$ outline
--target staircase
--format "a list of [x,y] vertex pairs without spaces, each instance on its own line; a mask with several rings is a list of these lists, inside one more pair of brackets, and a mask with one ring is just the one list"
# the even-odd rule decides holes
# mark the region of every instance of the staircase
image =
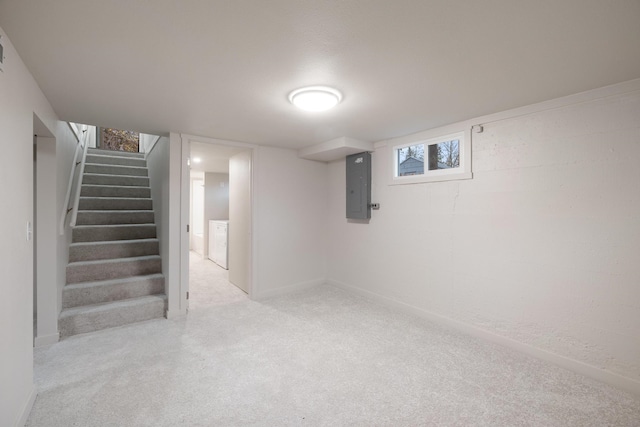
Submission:
[[76,224],[72,231],[72,242],[69,249],[69,263],[66,270],[66,283],[62,295],[62,311],[59,318],[59,330],[62,337],[74,335],[165,316],[166,301],[159,249],[146,164],[143,154],[95,149],[89,149],[86,158]]

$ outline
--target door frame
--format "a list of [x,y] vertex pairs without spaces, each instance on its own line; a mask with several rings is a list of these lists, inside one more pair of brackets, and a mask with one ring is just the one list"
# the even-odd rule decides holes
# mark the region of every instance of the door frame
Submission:
[[191,142],[205,143],[249,149],[251,156],[251,170],[250,183],[251,187],[250,202],[249,259],[247,276],[248,278],[247,291],[249,298],[253,300],[253,295],[257,295],[259,288],[257,274],[257,253],[258,231],[257,213],[258,205],[258,192],[257,171],[259,146],[254,144],[198,136],[186,134],[180,134],[181,146],[181,192],[180,215],[180,228],[181,232],[180,247],[180,307],[188,308],[189,274],[189,235],[187,231],[189,226],[190,210],[189,202],[190,196],[190,175],[189,162]]
[[33,270],[34,290],[34,299],[36,319],[34,323],[34,347],[45,346],[59,341],[58,320],[59,309],[58,274],[58,258],[57,254],[58,238],[57,227],[59,220],[59,212],[56,201],[57,193],[57,168],[56,137],[44,124],[34,112],[33,116],[34,152],[34,208],[32,225],[34,246]]

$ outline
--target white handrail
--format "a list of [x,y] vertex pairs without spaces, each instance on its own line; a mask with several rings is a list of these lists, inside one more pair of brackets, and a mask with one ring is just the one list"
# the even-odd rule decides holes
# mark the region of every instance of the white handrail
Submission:
[[88,146],[88,143],[86,139],[86,134],[87,130],[84,130],[82,137],[78,139],[78,141],[73,158],[73,161],[69,177],[68,185],[60,221],[59,230],[60,235],[63,235],[65,231],[65,223],[67,215],[70,210],[68,207],[69,205],[74,175],[75,174],[76,162],[80,148],[81,147]]
[[84,171],[87,152],[88,150],[87,132],[85,131],[83,139],[84,141],[83,153],[77,182],[72,211],[72,215],[70,223],[70,227],[74,227],[76,224],[80,195],[82,184]]

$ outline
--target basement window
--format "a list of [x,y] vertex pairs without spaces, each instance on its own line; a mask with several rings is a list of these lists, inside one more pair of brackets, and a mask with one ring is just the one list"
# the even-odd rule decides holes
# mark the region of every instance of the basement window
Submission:
[[425,140],[397,145],[392,148],[393,173],[390,184],[405,184],[463,179],[471,179],[470,160],[470,144],[466,132],[459,132],[454,134],[450,134]]

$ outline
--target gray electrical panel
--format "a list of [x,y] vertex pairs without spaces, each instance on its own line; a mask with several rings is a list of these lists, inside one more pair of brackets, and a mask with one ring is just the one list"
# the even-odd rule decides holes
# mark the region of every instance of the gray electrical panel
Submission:
[[367,152],[346,156],[346,218],[355,219],[367,219],[371,218],[371,154]]

